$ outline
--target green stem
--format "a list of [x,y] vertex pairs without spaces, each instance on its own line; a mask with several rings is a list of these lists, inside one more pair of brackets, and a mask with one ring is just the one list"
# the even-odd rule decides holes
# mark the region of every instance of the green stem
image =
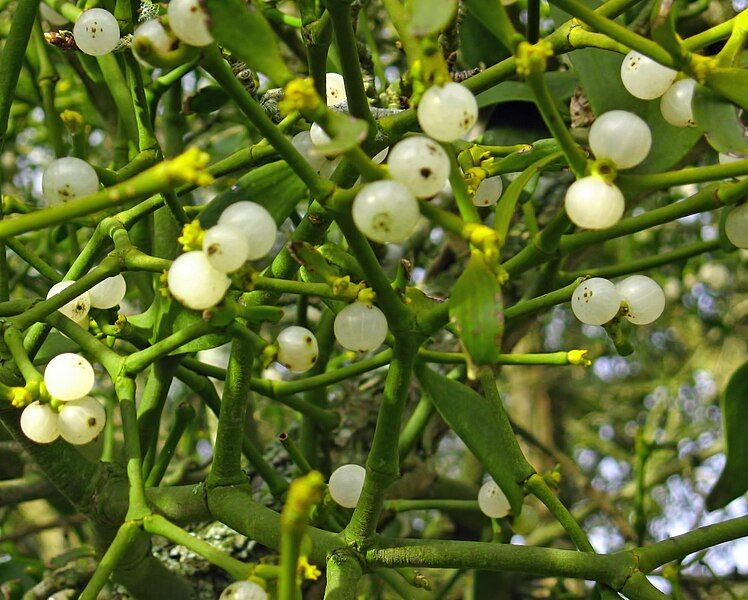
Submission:
[[403,499],[401,500],[386,500],[384,504],[384,509],[389,511],[400,512],[424,510],[461,511],[480,512],[477,500],[441,499]]
[[748,174],[748,159],[721,164],[699,167],[688,167],[663,173],[656,173],[637,175],[620,174],[616,179],[616,183],[623,190],[627,192],[637,192],[652,191],[685,184],[698,183],[734,178]]
[[236,337],[232,344],[225,385],[222,399],[212,465],[207,482],[211,486],[243,483],[246,479],[241,467],[241,455],[246,411],[250,396],[249,383],[254,356],[252,345],[244,338]]
[[140,527],[138,523],[131,521],[122,524],[98,565],[92,577],[79,597],[79,600],[96,600],[100,592],[107,583],[111,575],[133,545],[139,539]]
[[182,346],[187,343],[210,333],[215,329],[212,324],[202,321],[200,321],[177,331],[174,333],[144,349],[129,355],[124,362],[124,369],[127,374],[133,376],[141,372],[156,361],[168,355]]
[[312,468],[307,459],[296,442],[290,437],[288,433],[285,432],[280,434],[278,439],[286,450],[293,463],[298,467],[302,475],[310,472]]
[[146,488],[158,486],[165,473],[168,466],[175,452],[181,438],[187,426],[193,419],[195,415],[194,409],[188,404],[182,403],[176,409],[173,422],[162,448],[151,470],[146,479],[145,484]]
[[362,566],[357,557],[350,553],[346,552],[337,552],[330,555],[327,561],[326,576],[326,583],[324,600],[354,600],[357,598],[356,591],[358,583],[362,575]]
[[402,429],[398,441],[398,451],[400,462],[408,455],[418,442],[421,437],[426,426],[435,412],[435,408],[430,398],[424,392],[410,417]]
[[228,554],[216,548],[207,542],[191,534],[159,515],[149,515],[143,519],[143,528],[151,534],[162,536],[179,545],[191,550],[211,563],[225,571],[234,578],[238,580],[245,580],[252,574],[254,569],[253,565],[247,564],[234,558]]
[[129,482],[129,504],[126,519],[130,520],[141,519],[151,512],[146,499],[143,477],[142,459],[135,401],[135,383],[133,379],[126,377],[120,377],[115,383],[115,389],[119,402],[124,440],[126,460],[126,469]]

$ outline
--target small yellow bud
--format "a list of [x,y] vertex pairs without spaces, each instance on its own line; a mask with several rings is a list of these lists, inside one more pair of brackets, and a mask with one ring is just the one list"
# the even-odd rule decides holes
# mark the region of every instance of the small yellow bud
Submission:
[[83,116],[79,112],[67,109],[60,114],[61,119],[72,135],[77,135],[83,131],[85,124]]
[[519,76],[526,76],[533,73],[540,73],[546,71],[547,59],[553,56],[553,46],[545,40],[540,40],[535,44],[531,44],[525,41],[521,42],[517,47],[515,54],[516,62],[516,71]]
[[471,196],[475,194],[481,182],[488,176],[488,172],[483,167],[472,167],[465,173],[464,178],[467,185],[468,191]]
[[312,112],[318,110],[322,105],[321,100],[314,87],[314,82],[312,78],[297,78],[288,83],[284,89],[283,99],[279,103],[279,107],[283,115],[287,115],[295,111],[306,112]]
[[373,304],[376,299],[376,294],[372,288],[364,287],[358,292],[357,300],[365,304],[369,305]]
[[205,169],[210,159],[209,154],[193,147],[173,159],[162,162],[157,168],[167,179],[176,183],[190,183],[199,187],[211,184],[214,178]]
[[588,350],[572,350],[567,353],[567,359],[569,364],[574,365],[578,365],[589,366],[593,363],[588,357],[587,359]]
[[12,387],[10,394],[10,399],[11,405],[17,408],[22,408],[29,404],[34,400],[30,391],[23,387]]
[[308,558],[305,556],[299,556],[298,571],[299,577],[303,580],[311,580],[315,581],[321,576],[321,572],[316,565],[313,565],[308,562]]
[[337,277],[333,279],[331,287],[334,294],[342,296],[346,296],[349,295],[348,292],[351,285],[351,281],[350,276],[346,276],[342,277]]
[[463,237],[467,239],[470,243],[486,251],[489,251],[496,248],[499,241],[498,233],[492,228],[480,223],[467,223],[463,229]]
[[181,236],[177,240],[182,246],[182,247],[185,252],[202,249],[203,239],[205,235],[205,231],[203,230],[199,220],[196,219],[191,222],[184,225]]

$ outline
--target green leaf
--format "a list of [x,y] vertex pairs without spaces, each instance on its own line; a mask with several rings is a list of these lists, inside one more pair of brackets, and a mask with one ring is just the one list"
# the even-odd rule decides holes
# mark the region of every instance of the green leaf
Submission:
[[424,37],[437,34],[447,28],[454,18],[457,10],[457,0],[411,0],[406,7],[410,25],[410,33],[416,37]]
[[504,320],[501,287],[495,274],[489,266],[480,252],[473,251],[464,271],[455,284],[450,300],[449,312],[450,318],[455,324],[465,349],[476,364],[490,364],[496,360],[501,350],[501,340],[504,329]]
[[462,440],[504,492],[515,515],[520,513],[523,497],[522,483],[535,472],[523,455],[502,405],[485,397],[463,384],[441,375],[422,364],[416,367],[417,376],[423,388],[444,420]]
[[[479,108],[502,103],[516,101],[534,102],[534,95],[526,83],[518,81],[505,81],[481,93],[476,96]],[[578,82],[576,74],[570,71],[557,71],[546,74],[546,81],[553,97],[559,100],[568,100],[573,94]]]
[[742,108],[748,111],[748,69],[742,68],[718,68],[709,72],[706,77],[706,84],[723,96],[736,104]]
[[205,114],[213,112],[220,109],[229,101],[229,97],[222,87],[217,85],[209,85],[202,88],[185,100],[183,108],[183,114]]
[[692,107],[695,119],[699,127],[704,131],[706,138],[710,145],[720,152],[731,152],[742,154],[748,151],[748,129],[741,121],[739,110],[736,106],[712,90],[701,85],[697,85],[694,92]]
[[277,86],[282,86],[293,78],[280,53],[277,43],[277,38],[265,17],[251,5],[239,0],[204,0],[203,4],[210,18],[212,35],[219,45],[229,50],[250,68],[263,73]]
[[626,173],[645,173],[666,171],[681,161],[701,137],[701,132],[696,128],[677,128],[666,122],[660,112],[659,101],[642,101],[630,95],[621,82],[619,74],[623,57],[605,50],[589,48],[573,51],[568,56],[588,98],[592,109],[596,116],[611,110],[626,110],[636,114],[646,121],[652,131],[652,147],[648,156],[642,164]]
[[234,203],[243,200],[255,202],[265,207],[271,214],[278,225],[284,222],[289,216],[300,200],[308,194],[307,188],[284,161],[277,161],[253,169],[248,173],[238,179],[232,187],[216,196],[200,213],[199,220],[203,228],[207,228],[215,224],[225,208]]
[[332,133],[330,141],[325,144],[316,145],[316,150],[325,155],[338,155],[359,145],[366,139],[368,132],[368,125],[365,121],[340,113],[328,111],[324,125],[326,132]]
[[507,11],[501,0],[467,0],[466,3],[468,14],[473,16],[500,42],[511,52],[513,51],[512,43],[518,40],[516,32],[507,13]]
[[707,509],[712,510],[724,507],[730,502],[745,493],[748,488],[748,438],[744,430],[745,417],[748,412],[748,361],[735,371],[729,380],[721,401],[722,418],[725,441],[726,464],[717,482],[707,497]]

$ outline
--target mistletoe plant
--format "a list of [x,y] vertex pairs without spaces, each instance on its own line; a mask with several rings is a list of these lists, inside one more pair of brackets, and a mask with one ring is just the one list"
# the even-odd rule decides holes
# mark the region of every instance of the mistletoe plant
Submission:
[[[582,0],[527,0],[518,7],[495,0],[315,1],[172,0],[166,4],[125,0],[4,0],[0,73],[0,139],[8,152],[22,147],[20,125],[37,113],[45,134],[32,143],[55,155],[42,174],[41,195],[3,195],[0,228],[0,313],[3,333],[0,420],[55,491],[89,522],[99,557],[79,596],[91,600],[115,581],[136,598],[189,598],[196,590],[152,553],[154,536],[188,548],[234,578],[221,597],[289,600],[321,592],[329,599],[355,598],[368,578],[381,579],[404,598],[443,598],[449,588],[430,589],[430,569],[513,572],[594,582],[596,596],[644,599],[664,597],[647,575],[721,543],[748,535],[748,516],[725,520],[655,543],[645,543],[639,509],[634,542],[611,554],[598,553],[559,490],[575,472],[567,459],[545,472],[527,459],[502,399],[501,365],[563,365],[582,370],[592,359],[585,348],[546,353],[511,352],[541,314],[567,302],[581,324],[605,327],[613,352],[635,353],[634,326],[649,327],[665,310],[666,294],[648,273],[702,255],[748,247],[748,144],[741,114],[748,106],[747,11],[706,27],[697,19],[706,2],[610,0],[595,6]],[[435,449],[419,442],[437,417],[463,441],[488,479],[468,495],[403,495],[401,469]],[[384,370],[387,375],[376,399],[376,425],[365,438],[366,464],[343,452],[332,456],[330,440],[346,414],[332,403],[333,386]],[[742,495],[748,486],[748,449],[741,428],[747,397],[745,367],[735,375],[724,398],[727,465],[707,501],[713,510]],[[493,105],[509,79],[536,105],[545,133],[505,142],[491,138],[479,109]],[[626,247],[635,236],[709,212],[721,223],[716,236],[635,260],[600,250]],[[466,540],[397,536],[391,514],[413,509],[470,513],[482,519]],[[191,532],[194,524],[216,520],[268,549],[260,560],[242,560]],[[279,421],[254,417],[258,399],[291,408],[281,440],[294,466],[272,461],[257,428],[275,429]],[[218,417],[207,462],[190,477],[169,464],[207,432],[204,406]],[[538,526],[539,505],[568,535],[567,548],[510,544],[512,532],[528,535]],[[459,277],[439,296],[422,284],[424,268],[436,272],[438,260],[456,262]],[[423,248],[446,235],[461,251],[437,258]],[[231,344],[226,368],[206,362],[202,351]],[[492,62],[468,58],[470,35],[481,37]],[[177,379],[190,390],[195,406],[170,403]],[[576,86],[570,116],[557,85],[570,77]],[[692,186],[689,197],[652,204],[677,186]],[[249,476],[261,478],[268,495],[251,486]],[[2,160],[8,174],[23,155]]]

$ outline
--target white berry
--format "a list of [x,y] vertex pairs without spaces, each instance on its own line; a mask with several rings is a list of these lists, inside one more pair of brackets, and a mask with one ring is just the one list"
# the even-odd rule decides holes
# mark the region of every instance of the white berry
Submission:
[[600,115],[591,126],[589,134],[589,146],[597,159],[607,159],[613,162],[618,169],[628,169],[640,164],[647,156],[650,150],[652,141],[651,131],[645,121],[633,113],[620,110],[613,110]]
[[139,26],[134,32],[131,46],[137,57],[147,62],[148,54],[153,51],[163,55],[168,53],[173,50],[176,40],[164,27],[158,19],[150,19]]
[[44,372],[44,383],[50,395],[59,400],[65,402],[82,398],[88,395],[93,388],[95,380],[94,370],[90,362],[83,357],[73,353],[63,353],[52,358],[47,365]]
[[661,113],[664,119],[673,126],[682,128],[695,126],[695,122],[691,104],[696,83],[694,79],[684,79],[674,83],[661,98],[660,103],[660,107]]
[[319,174],[327,162],[329,162],[325,156],[317,150],[311,139],[310,131],[302,131],[293,136],[292,143],[296,149]]
[[483,514],[491,518],[503,518],[510,512],[510,505],[505,495],[499,486],[492,479],[482,485],[478,493],[478,504],[480,509]]
[[390,177],[404,185],[418,198],[429,198],[440,192],[448,179],[450,171],[450,160],[446,153],[438,143],[424,136],[412,136],[398,142],[391,150],[388,161]]
[[494,176],[483,179],[478,186],[472,200],[474,205],[483,207],[495,205],[498,201],[503,191],[503,183],[500,176]]
[[304,327],[296,326],[290,326],[280,332],[277,338],[278,351],[277,361],[293,372],[300,373],[309,370],[315,363],[319,355],[317,341],[313,333]]
[[568,189],[565,198],[565,209],[570,220],[577,226],[588,229],[605,229],[615,224],[621,217],[625,209],[625,201],[623,195],[618,187],[595,176],[588,176],[575,181]]
[[167,7],[167,13],[170,28],[179,39],[189,45],[200,47],[209,45],[214,41],[208,27],[208,17],[202,8],[200,0],[171,0]]
[[347,101],[347,96],[345,87],[344,78],[339,73],[326,73],[326,102],[328,106],[333,106],[341,103]]
[[238,201],[225,209],[218,220],[219,224],[232,226],[242,231],[249,244],[248,260],[257,260],[267,255],[275,244],[277,232],[277,226],[271,214],[262,206],[256,203],[248,201]]
[[182,304],[189,308],[197,310],[205,310],[218,304],[223,298],[230,284],[229,278],[223,273],[215,269],[211,264],[206,254],[201,251],[192,251],[181,255],[174,260],[168,272],[167,282],[170,293]]
[[631,322],[638,325],[643,325],[651,323],[657,319],[664,310],[666,302],[665,294],[659,284],[649,277],[641,275],[633,275],[617,283],[616,287],[622,301],[627,302],[628,310],[625,316]]
[[[311,141],[317,152],[320,153],[319,147],[323,147],[331,142],[331,138],[318,123],[313,123],[309,131]],[[323,155],[331,158],[337,156],[338,152],[333,153],[327,153]]]
[[348,350],[365,352],[378,348],[385,340],[388,329],[387,321],[383,312],[376,306],[356,301],[339,311],[334,322],[334,334],[339,343]]
[[677,75],[677,71],[670,69],[635,51],[631,51],[626,55],[621,66],[621,77],[623,85],[633,96],[645,100],[651,100],[662,96],[668,89]]
[[101,56],[112,52],[119,42],[120,38],[120,29],[117,21],[113,14],[103,8],[93,8],[83,12],[74,24],[73,33],[76,44],[80,50],[86,54],[94,56]]
[[591,325],[602,325],[608,322],[618,314],[620,307],[621,299],[615,284],[605,278],[595,277],[584,281],[577,286],[572,295],[571,302],[571,308],[577,318],[583,323]]
[[389,152],[389,148],[387,147],[386,147],[371,158],[372,162],[376,164],[381,164],[387,157]]
[[721,290],[730,280],[730,271],[724,264],[709,262],[701,265],[698,272],[698,278],[715,290]]
[[202,247],[211,265],[216,269],[224,273],[230,273],[237,270],[249,259],[249,241],[244,232],[232,225],[226,224],[218,224],[207,230],[204,237]]
[[729,241],[735,246],[739,248],[748,249],[748,202],[731,209],[726,218],[725,223],[725,233]]
[[24,408],[20,418],[20,427],[25,436],[37,443],[50,443],[59,437],[58,418],[58,414],[47,404],[43,404],[38,401],[35,401]]
[[[86,318],[91,307],[91,300],[89,292],[83,292],[83,293],[64,305],[57,310],[70,319],[78,323]],[[48,292],[46,298],[49,299],[58,294],[68,287],[74,284],[75,281],[64,280],[53,285]]]
[[124,278],[120,273],[116,275],[105,279],[100,282],[89,290],[90,301],[92,307],[103,309],[111,308],[119,304],[125,296],[126,290],[126,282]]
[[530,534],[538,526],[540,518],[536,509],[529,505],[525,504],[522,507],[520,515],[515,518],[512,524],[512,528],[516,534],[525,536]]
[[329,479],[329,491],[332,498],[337,504],[346,508],[355,508],[359,500],[364,483],[366,472],[363,466],[352,464],[347,464],[339,467],[332,473]]
[[42,177],[42,192],[45,200],[49,205],[53,205],[69,201],[79,197],[83,197],[97,192],[99,188],[99,180],[96,172],[91,165],[80,159],[71,157],[54,160],[45,170]]
[[67,402],[60,408],[58,423],[60,435],[69,443],[77,445],[87,444],[96,438],[103,430],[106,420],[106,411],[99,401],[91,397],[86,397]]
[[268,600],[268,593],[257,583],[249,581],[236,581],[225,588],[218,600]]
[[357,194],[352,205],[352,218],[357,228],[371,240],[382,243],[401,242],[409,237],[419,220],[420,214],[418,202],[414,196],[403,184],[389,180],[380,180],[365,185]]
[[470,131],[478,118],[478,106],[474,95],[466,87],[454,82],[450,82],[442,86],[433,86],[426,90],[421,99],[417,109],[417,118],[422,130],[429,136],[440,141],[450,142],[461,138]]
[[70,19],[68,19],[43,2],[39,2],[39,14],[41,19],[50,25],[56,27],[62,26],[68,23]]

